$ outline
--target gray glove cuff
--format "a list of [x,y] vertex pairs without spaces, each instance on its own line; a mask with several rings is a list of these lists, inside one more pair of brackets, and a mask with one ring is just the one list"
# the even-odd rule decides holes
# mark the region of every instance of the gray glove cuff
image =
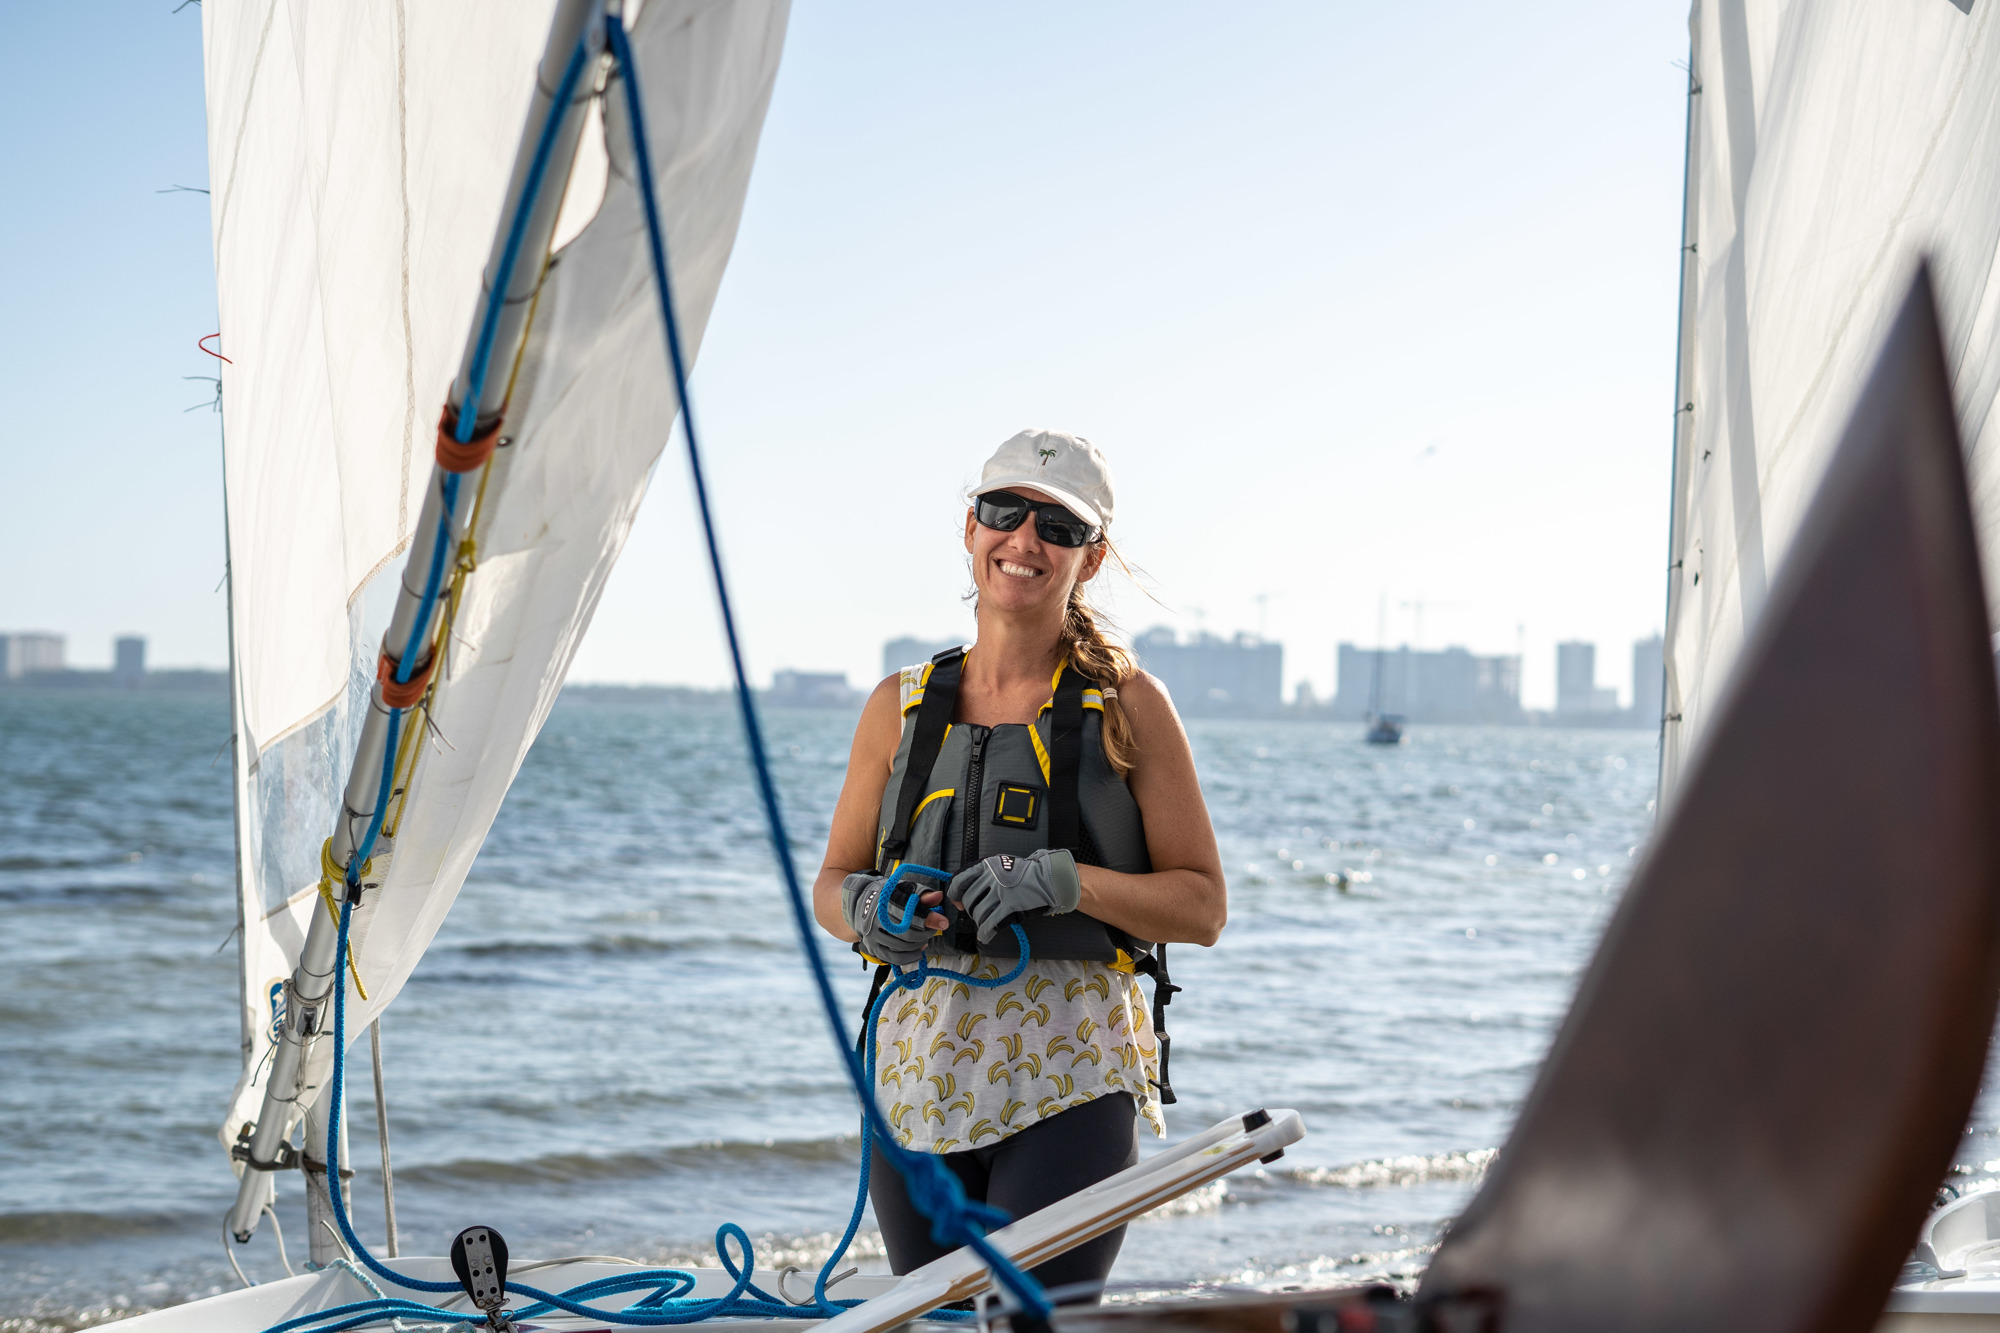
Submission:
[[1051,913],[1066,913],[1076,910],[1080,904],[1081,888],[1078,870],[1072,853],[1066,849],[1055,849],[1033,854],[1046,859],[1052,902]]
[[869,872],[855,872],[844,877],[842,888],[842,914],[847,924],[859,934],[866,936],[868,922],[863,913],[863,900],[868,899],[867,906],[872,909],[874,896],[867,891],[873,886],[878,886],[886,882],[885,877]]

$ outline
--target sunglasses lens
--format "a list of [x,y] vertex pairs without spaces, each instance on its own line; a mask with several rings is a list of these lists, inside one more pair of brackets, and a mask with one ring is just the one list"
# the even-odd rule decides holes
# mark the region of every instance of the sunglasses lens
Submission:
[[1024,499],[1006,492],[996,492],[977,497],[976,518],[981,525],[999,531],[1014,531],[1029,514],[1030,504]]
[[1091,527],[1078,517],[1060,508],[1045,505],[1037,515],[1037,534],[1046,542],[1068,548],[1079,547],[1087,543],[1091,534]]

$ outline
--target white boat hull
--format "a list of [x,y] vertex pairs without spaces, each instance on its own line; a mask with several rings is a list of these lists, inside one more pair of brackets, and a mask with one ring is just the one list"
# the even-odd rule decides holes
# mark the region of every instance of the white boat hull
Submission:
[[[1305,1135],[1299,1113],[1283,1109],[1230,1118],[1158,1155],[992,1233],[992,1243],[1024,1268],[1033,1266],[1242,1167],[1274,1157]],[[902,1277],[855,1274],[829,1290],[832,1298],[865,1301],[828,1322],[815,1314],[795,1320],[756,1319],[757,1327],[777,1331],[823,1324],[829,1333],[881,1333],[936,1307],[991,1291],[992,1277],[979,1257],[961,1249]],[[375,1296],[346,1269],[333,1268],[146,1314],[120,1326],[146,1333],[254,1333],[284,1321]],[[632,1271],[618,1264],[582,1261],[537,1265],[530,1261],[513,1265],[509,1273],[547,1291]],[[765,1291],[789,1299],[809,1297],[813,1275],[792,1273],[787,1288],[778,1272],[758,1268],[752,1280]],[[390,1267],[420,1281],[456,1281],[447,1258],[399,1258]],[[683,1269],[695,1276],[694,1300],[727,1296],[735,1281],[720,1267]],[[604,1328],[604,1321],[564,1315],[535,1318],[528,1327],[565,1331]],[[471,1310],[466,1297],[430,1298],[377,1281],[385,1295],[407,1297],[457,1310]],[[610,1313],[648,1294],[641,1290],[591,1302]]]
[[[253,1333],[289,1319],[372,1298],[360,1282],[343,1269],[326,1269],[137,1316],[118,1327],[136,1333]],[[516,1266],[512,1272],[544,1289],[559,1289],[631,1271],[630,1267],[602,1262],[575,1262],[545,1268]],[[890,1291],[899,1280],[891,1275],[856,1275],[838,1284],[831,1293],[843,1299],[869,1299]],[[394,1269],[423,1280],[456,1282],[449,1261],[443,1257],[402,1257],[393,1262]],[[697,1280],[691,1297],[708,1300],[728,1294],[735,1282],[724,1269],[683,1268]],[[483,1322],[462,1294],[454,1299],[406,1291],[376,1279],[384,1293],[469,1312],[467,1317]],[[558,1314],[532,1320],[531,1327],[564,1330],[603,1328],[603,1322]],[[818,1316],[791,1320],[756,1319],[757,1327],[779,1333],[823,1323]],[[642,1290],[593,1302],[609,1310],[620,1309],[648,1294]],[[758,1268],[752,1280],[766,1291],[778,1293],[781,1273]],[[794,1274],[788,1280],[793,1295],[809,1296],[813,1274]]]

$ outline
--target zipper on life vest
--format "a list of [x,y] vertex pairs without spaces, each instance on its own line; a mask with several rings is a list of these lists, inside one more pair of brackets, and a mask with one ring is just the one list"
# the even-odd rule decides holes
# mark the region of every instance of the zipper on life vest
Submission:
[[980,815],[983,809],[983,747],[991,732],[989,728],[976,727],[972,731],[971,754],[966,787],[970,799],[963,804],[963,829],[962,852],[960,869],[967,869],[979,860]]
[[[960,803],[963,825],[959,870],[967,869],[979,860],[980,814],[983,808],[983,775],[984,745],[991,732],[990,728],[972,726],[971,731],[971,754],[964,788],[967,797]],[[977,953],[979,944],[969,915],[959,913],[951,945],[960,952],[971,954]]]

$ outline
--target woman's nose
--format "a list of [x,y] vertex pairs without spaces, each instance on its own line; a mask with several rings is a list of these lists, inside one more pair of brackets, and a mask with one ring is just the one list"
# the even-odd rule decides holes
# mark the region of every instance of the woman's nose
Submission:
[[1005,534],[1005,539],[1001,544],[1001,549],[1039,555],[1042,551],[1042,543],[1036,530],[1034,516],[1030,515],[1014,530]]

